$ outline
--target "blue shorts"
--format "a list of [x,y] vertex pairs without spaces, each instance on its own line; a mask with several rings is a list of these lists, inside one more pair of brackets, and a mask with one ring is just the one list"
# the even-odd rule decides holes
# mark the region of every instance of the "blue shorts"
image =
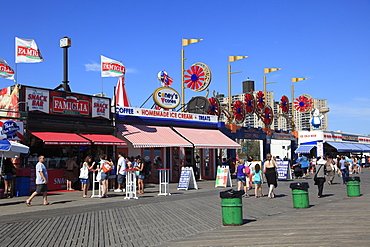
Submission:
[[117,180],[118,184],[123,184],[125,180],[125,175],[119,174],[118,173],[118,177]]
[[145,179],[145,175],[138,175],[138,179]]
[[90,182],[90,180],[88,179],[80,179],[80,182],[85,184],[89,184]]
[[9,173],[6,173],[4,176],[4,180],[9,181],[13,180],[13,174]]
[[237,176],[237,182],[241,182],[246,183],[246,177],[244,176]]
[[108,179],[108,174],[102,172],[101,175],[101,180],[105,180]]

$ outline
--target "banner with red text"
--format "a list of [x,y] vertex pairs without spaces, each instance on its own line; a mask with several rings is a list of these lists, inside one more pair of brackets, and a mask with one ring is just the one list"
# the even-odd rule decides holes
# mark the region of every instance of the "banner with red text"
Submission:
[[7,79],[14,80],[14,71],[8,64],[4,59],[0,59],[0,77]]
[[125,72],[125,68],[123,64],[121,62],[117,61],[111,59],[101,55],[101,77],[120,77],[124,76]]
[[33,39],[23,39],[16,37],[16,57],[15,62],[18,63],[34,63],[43,62],[44,60],[40,52],[36,43]]

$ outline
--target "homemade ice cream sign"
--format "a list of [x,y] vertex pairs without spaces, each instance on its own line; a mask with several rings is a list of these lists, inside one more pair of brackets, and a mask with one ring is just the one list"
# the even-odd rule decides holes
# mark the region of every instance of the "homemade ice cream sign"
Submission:
[[162,87],[157,89],[156,89],[154,93],[153,94],[153,99],[157,105],[165,109],[171,109],[175,108],[179,105],[180,101],[180,96],[178,92],[172,88],[168,87]]

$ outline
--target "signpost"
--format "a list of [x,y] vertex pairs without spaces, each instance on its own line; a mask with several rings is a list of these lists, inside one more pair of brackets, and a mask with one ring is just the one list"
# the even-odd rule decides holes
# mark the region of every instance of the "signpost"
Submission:
[[194,189],[198,189],[195,179],[194,173],[192,167],[182,167],[181,173],[177,190],[184,189],[186,190],[194,188]]
[[232,184],[230,170],[228,166],[219,166],[217,167],[217,171],[215,187],[232,187]]

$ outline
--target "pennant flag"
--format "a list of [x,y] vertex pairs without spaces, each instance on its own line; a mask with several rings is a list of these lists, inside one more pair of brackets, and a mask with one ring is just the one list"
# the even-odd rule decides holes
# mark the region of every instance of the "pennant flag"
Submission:
[[294,82],[306,80],[308,78],[292,78],[292,82],[294,83]]
[[196,43],[203,40],[204,39],[182,39],[182,46],[186,46],[193,43]]
[[14,71],[7,63],[4,59],[0,59],[0,77],[3,78],[7,79],[14,80]]
[[268,73],[276,71],[281,70],[281,68],[264,68],[264,72],[265,74]]
[[123,63],[111,59],[101,55],[101,77],[123,77],[125,73],[125,68],[123,64]]
[[124,83],[125,77],[123,76],[119,78],[117,84],[115,94],[116,105],[124,107],[130,107],[130,103],[125,89],[125,85]]
[[15,38],[16,42],[16,56],[15,63],[34,63],[43,62],[44,60],[37,46],[36,42],[32,39],[22,39],[17,37]]
[[229,56],[229,62],[231,62],[242,59],[249,57],[247,56]]

